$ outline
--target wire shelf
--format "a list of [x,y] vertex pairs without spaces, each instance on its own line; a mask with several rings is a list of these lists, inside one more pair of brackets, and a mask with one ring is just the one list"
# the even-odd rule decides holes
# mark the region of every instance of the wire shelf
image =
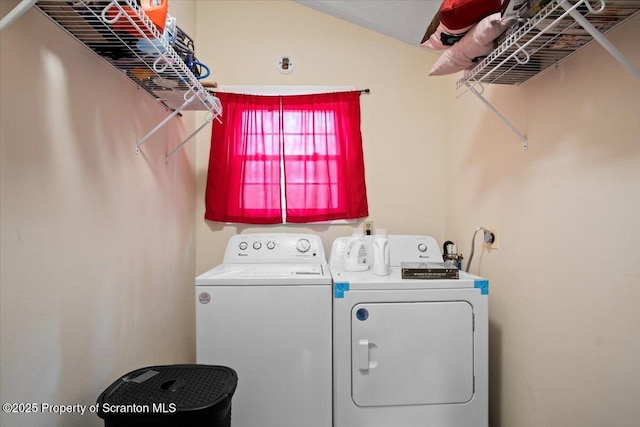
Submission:
[[480,83],[520,85],[550,67],[558,63],[593,40],[592,35],[581,26],[564,6],[568,4],[581,15],[602,34],[609,31],[636,14],[640,9],[640,0],[573,0],[568,2],[561,0],[553,0],[534,16],[509,30],[497,41],[498,45],[489,55],[473,68],[465,72],[463,77],[456,84],[457,89]]
[[204,88],[192,70],[186,64],[182,57],[174,50],[174,46],[184,42],[179,35],[185,35],[177,28],[178,36],[172,46],[146,14],[137,4],[135,0],[93,1],[69,1],[54,0],[36,2],[36,8],[116,69],[157,100],[172,110],[188,110],[211,111],[212,118],[223,114],[219,100]]

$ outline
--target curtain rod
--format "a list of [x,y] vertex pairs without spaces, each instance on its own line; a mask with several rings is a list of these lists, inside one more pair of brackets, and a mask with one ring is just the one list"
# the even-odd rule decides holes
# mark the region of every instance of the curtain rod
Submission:
[[[215,95],[216,92],[211,89],[217,89],[217,83],[213,82],[201,82],[202,85],[206,88],[208,93]],[[367,89],[359,90],[360,95],[365,94],[370,94],[370,90],[368,87]]]

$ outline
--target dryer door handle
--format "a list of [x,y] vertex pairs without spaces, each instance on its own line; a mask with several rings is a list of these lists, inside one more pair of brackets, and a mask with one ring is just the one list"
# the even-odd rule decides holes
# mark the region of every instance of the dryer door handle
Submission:
[[370,366],[369,342],[368,340],[364,339],[358,341],[358,366],[359,370],[364,371],[368,371]]

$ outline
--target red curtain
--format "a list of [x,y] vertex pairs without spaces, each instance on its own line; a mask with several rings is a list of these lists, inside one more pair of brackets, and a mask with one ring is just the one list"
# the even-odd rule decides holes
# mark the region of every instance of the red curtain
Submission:
[[261,224],[273,224],[282,222],[280,179],[280,162],[279,117],[280,101],[278,97],[255,96],[223,93],[216,94],[222,103],[224,114],[222,122],[214,121],[213,126],[205,202],[205,218],[214,221]]
[[359,218],[368,216],[361,133],[360,128],[360,111],[359,92],[333,93],[282,97],[285,184],[286,204],[286,221],[296,223]]
[[[368,216],[360,121],[359,91],[322,94],[289,96],[258,96],[222,93],[218,94],[224,110],[223,123],[214,122],[207,183],[205,218],[214,221],[267,224],[284,222],[281,207],[282,181],[286,202],[286,222],[298,223],[359,218]],[[281,166],[284,171],[284,180],[280,176]]]

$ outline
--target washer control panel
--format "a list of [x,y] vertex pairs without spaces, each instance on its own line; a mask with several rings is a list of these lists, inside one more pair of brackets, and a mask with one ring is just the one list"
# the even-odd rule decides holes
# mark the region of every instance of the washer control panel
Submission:
[[240,234],[232,236],[229,240],[224,257],[224,263],[278,263],[303,262],[326,263],[322,242],[319,236],[313,234],[291,233],[260,233],[258,234]]

